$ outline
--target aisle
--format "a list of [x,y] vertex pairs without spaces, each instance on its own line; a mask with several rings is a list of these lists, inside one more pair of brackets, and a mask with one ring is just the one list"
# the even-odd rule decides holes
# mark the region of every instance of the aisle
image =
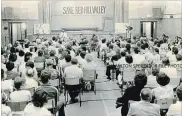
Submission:
[[[115,102],[117,97],[120,96],[121,96],[120,91],[115,81],[107,81],[106,77],[105,76],[105,67],[103,63],[103,62],[96,58],[96,53],[93,53],[94,57],[94,61],[98,64],[97,68],[98,78],[96,81],[96,88],[97,92],[96,96],[93,92],[85,93],[82,96],[82,105],[80,108],[79,103],[74,104],[70,104],[65,107],[66,116],[120,116],[120,108],[118,109],[115,108]],[[64,96],[62,95],[60,96],[62,96],[61,98]]]

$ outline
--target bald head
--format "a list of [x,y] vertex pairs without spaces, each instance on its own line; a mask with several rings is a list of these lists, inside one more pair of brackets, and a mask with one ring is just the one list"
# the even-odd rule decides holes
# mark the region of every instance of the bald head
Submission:
[[147,101],[151,101],[152,97],[152,93],[151,89],[147,88],[143,88],[145,89],[142,89],[141,94],[141,99]]

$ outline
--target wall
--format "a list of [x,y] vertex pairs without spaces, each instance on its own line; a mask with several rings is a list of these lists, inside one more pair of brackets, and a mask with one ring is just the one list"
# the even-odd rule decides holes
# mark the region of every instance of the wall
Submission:
[[[33,25],[37,23],[43,23],[42,2],[38,1],[3,1],[2,4],[2,8],[1,6],[2,12],[2,16],[1,25],[2,23],[1,30],[2,28],[1,35],[1,45],[4,45],[7,43],[10,43],[10,35],[8,30],[6,30],[5,32],[4,27],[8,27],[8,23],[15,22],[23,22],[27,23],[27,36],[33,35]],[[12,16],[6,16],[4,10],[5,7],[9,7],[13,8]],[[24,13],[29,14],[26,17],[22,15],[26,14]],[[20,12],[16,11],[18,10],[22,11]],[[5,36],[6,38],[6,43],[5,42]],[[27,11],[25,12],[23,12],[23,10]],[[24,9],[29,9],[27,10]]]
[[[157,21],[157,37],[161,37],[161,35],[165,33],[167,35],[170,37],[174,38],[176,36],[181,36],[182,38],[182,12],[181,1],[167,1],[163,0],[165,1],[129,1],[129,20],[130,24],[133,28],[133,32],[132,30],[134,36],[139,36],[140,34],[140,21]],[[161,8],[163,13],[163,17],[164,18],[160,19],[153,18],[153,15],[152,8]],[[173,18],[169,18],[172,14]]]
[[[109,1],[105,2],[106,1],[55,1],[57,2],[53,1],[55,2],[51,2],[51,29],[54,31],[58,31],[63,29],[68,30],[86,30],[95,29],[104,31],[104,25],[108,25],[104,23],[109,23],[109,22],[104,20],[107,18],[109,18],[113,20],[114,7],[114,3],[113,1]],[[106,30],[110,31],[113,31],[113,23],[110,23],[110,26],[107,26],[111,28]],[[87,9],[82,11],[87,11],[89,12],[78,12],[76,11],[81,11],[76,9],[82,9],[80,8]],[[98,11],[103,11],[101,12],[95,12],[97,8],[101,8],[101,7],[104,9]],[[69,8],[72,10],[67,10],[67,8]],[[95,9],[90,9],[93,8]]]

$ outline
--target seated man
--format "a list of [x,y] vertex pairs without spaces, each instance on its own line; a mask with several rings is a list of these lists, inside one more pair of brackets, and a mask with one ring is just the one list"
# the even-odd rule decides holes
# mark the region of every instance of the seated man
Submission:
[[182,114],[182,83],[177,89],[176,91],[178,99],[180,99],[174,104],[173,104],[170,106],[166,116],[181,116]]
[[31,95],[30,91],[26,90],[22,90],[23,86],[25,82],[25,79],[18,77],[16,77],[14,81],[14,86],[16,90],[10,94],[10,100],[14,102],[29,101],[31,100]]
[[[77,66],[78,62],[78,60],[74,58],[71,60],[71,63],[72,65],[68,67],[65,68],[64,75],[65,81],[68,79],[76,79],[80,80],[83,76],[83,72],[82,69]],[[79,101],[75,98],[79,95],[79,91],[81,86],[80,84],[72,85],[66,85],[65,83],[65,86],[68,91],[71,98],[71,101],[69,102],[74,103]]]
[[43,69],[41,73],[45,72],[49,72],[51,74],[50,79],[55,79],[59,78],[59,74],[58,70],[54,69],[53,66],[53,60],[51,59],[47,59],[46,62],[46,66],[44,70]]
[[[41,79],[42,85],[36,89],[36,91],[43,90],[47,93],[48,99],[55,99],[55,100],[57,104],[57,109],[59,112],[59,116],[65,116],[64,109],[64,103],[60,101],[58,101],[59,97],[59,93],[57,89],[57,88],[54,87],[49,84],[49,80],[51,76],[51,72],[42,72],[41,75]],[[51,110],[52,112],[52,109]]]
[[156,104],[151,104],[150,102],[152,99],[152,91],[148,88],[144,88],[143,90],[142,88],[141,95],[141,101],[131,104],[130,103],[130,108],[127,116],[160,116],[160,106]]

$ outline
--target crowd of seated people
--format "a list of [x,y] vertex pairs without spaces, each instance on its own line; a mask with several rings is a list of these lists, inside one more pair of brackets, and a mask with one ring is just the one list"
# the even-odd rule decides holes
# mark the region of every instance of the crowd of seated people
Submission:
[[[24,113],[32,115],[27,109],[43,116],[49,115],[49,112],[54,113],[53,109],[47,109],[43,106],[47,101],[47,99],[54,98],[57,104],[56,110],[58,111],[60,116],[64,116],[64,104],[58,99],[62,92],[59,88],[65,88],[68,92],[71,98],[70,103],[74,103],[78,102],[79,89],[87,86],[82,86],[83,80],[83,74],[84,70],[96,70],[97,67],[91,52],[96,50],[98,53],[97,57],[104,61],[106,68],[106,75],[108,80],[111,80],[113,75],[112,73],[116,73],[115,76],[122,90],[125,89],[124,95],[119,97],[117,100],[117,107],[122,106],[121,111],[122,116],[132,115],[136,114],[136,116],[145,116],[145,113],[140,115],[140,108],[144,107],[147,103],[149,109],[153,108],[150,112],[157,111],[154,113],[156,116],[160,115],[158,106],[149,103],[149,102],[153,103],[157,99],[173,99],[176,92],[179,99],[178,105],[181,100],[181,90],[180,88],[181,76],[177,73],[181,71],[182,54],[182,40],[175,41],[171,41],[170,38],[154,39],[155,38],[149,39],[145,37],[127,39],[120,36],[108,42],[105,38],[98,38],[95,34],[89,42],[86,38],[82,38],[80,42],[72,38],[65,40],[55,37],[51,39],[43,38],[39,37],[33,42],[26,40],[22,47],[17,41],[15,45],[10,44],[1,49],[1,68],[2,92],[5,97],[6,95],[6,100],[18,102],[23,101],[32,102],[26,106]],[[50,84],[50,80],[60,79],[61,87],[57,87],[57,88]],[[174,107],[178,106],[173,104],[169,109],[169,116],[174,112]],[[140,101],[139,103],[128,106],[130,100],[135,101]],[[32,94],[29,90],[30,88],[34,88],[35,92]],[[124,79],[125,71],[132,71],[132,73],[129,72]],[[93,82],[84,84],[91,84],[91,91],[93,88]],[[131,85],[124,88],[123,86],[127,83]],[[7,94],[7,90],[9,91],[9,95]],[[37,109],[41,109],[40,113]],[[89,49],[90,45],[93,47]],[[43,110],[45,114],[41,113]],[[136,106],[142,106],[139,108]],[[9,108],[5,107],[9,111]]]
[[[85,37],[81,42],[71,39],[68,41],[62,40],[55,37],[49,40],[45,37],[46,38],[41,38],[37,37],[36,41],[31,42],[27,39],[22,46],[17,40],[14,46],[10,44],[1,49],[1,56],[2,60],[1,65],[1,75],[2,87],[1,91],[3,94],[3,100],[5,99],[4,96],[6,97],[6,101],[11,102],[20,102],[25,101],[29,102],[24,110],[24,114],[28,115],[32,115],[49,116],[51,112],[53,114],[55,113],[55,109],[47,108],[46,102],[50,99],[55,99],[56,103],[56,110],[60,116],[65,116],[64,109],[64,102],[59,100],[63,88],[67,90],[71,98],[70,103],[75,103],[79,101],[77,99],[80,89],[84,83],[82,77],[83,79],[83,69],[92,70],[96,71],[96,64],[93,60],[93,57],[89,50],[88,45],[88,41],[85,42]],[[52,85],[50,81],[57,79],[61,85],[57,86]],[[80,83],[72,83],[71,85],[67,84],[70,79],[79,80]],[[8,109],[8,113],[12,110],[6,107],[4,110]],[[95,84],[91,83],[91,87]],[[3,102],[3,103],[5,107],[5,102]]]
[[[173,99],[175,98],[175,94],[178,86],[181,84],[182,78],[181,73],[182,75],[182,59],[181,61],[182,55],[181,53],[182,49],[182,40],[180,39],[176,40],[168,37],[158,38],[150,38],[144,37],[127,39],[119,37],[115,38],[115,40],[107,41],[104,39],[100,40],[100,50],[98,50],[98,56],[102,60],[106,60],[106,74],[108,80],[111,80],[111,76],[114,69],[116,74],[114,78],[117,79],[119,86],[122,90],[126,88],[124,95],[118,98],[116,104],[117,102],[117,107],[122,106],[121,111],[122,116],[130,115],[134,115],[133,113],[128,114],[129,109],[128,104],[129,100],[137,101],[141,100],[141,90],[144,88],[148,88],[151,90],[146,94],[150,94],[152,97],[152,99],[148,101],[154,103],[154,100]],[[142,87],[138,87],[136,83],[138,77],[140,77]],[[130,70],[133,69],[132,71],[128,73],[127,77],[124,78],[124,75],[126,75],[126,70]],[[131,84],[125,88],[123,86],[127,83]],[[118,47],[121,50],[118,53]],[[133,76],[133,72],[135,72],[135,76]],[[146,78],[144,82],[143,78]],[[136,91],[135,88],[139,88]],[[156,113],[155,115],[161,115]],[[145,99],[147,98],[142,98],[142,100]],[[130,82],[132,79],[132,83]],[[141,116],[137,114],[135,115]],[[140,104],[137,105],[140,106]],[[145,114],[142,115],[145,116]]]

